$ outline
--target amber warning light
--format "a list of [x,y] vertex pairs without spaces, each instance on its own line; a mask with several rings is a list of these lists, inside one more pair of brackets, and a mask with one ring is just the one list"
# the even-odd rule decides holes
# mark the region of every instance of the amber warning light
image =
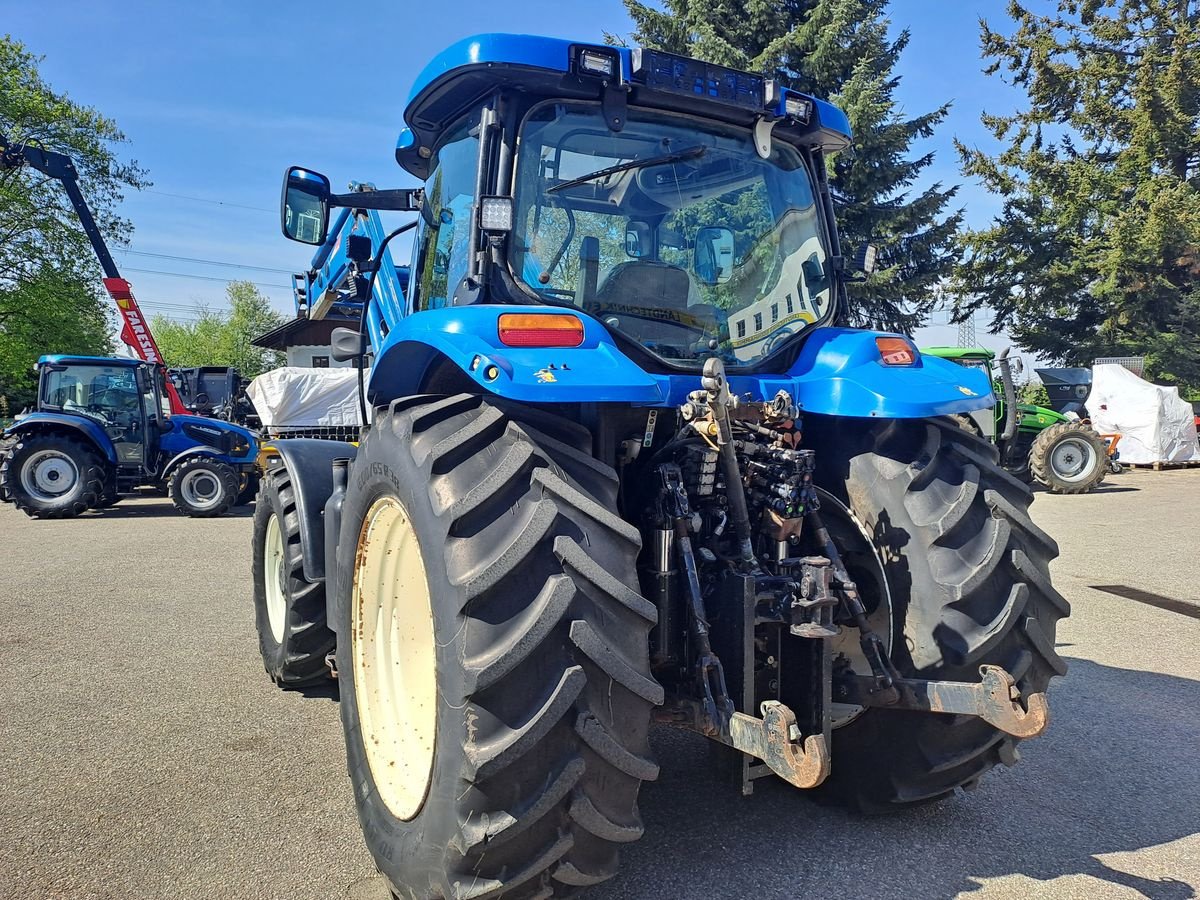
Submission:
[[876,337],[876,344],[883,364],[891,366],[908,366],[915,365],[918,358],[917,351],[910,342],[903,338],[895,337]]
[[499,338],[503,345],[517,347],[578,347],[583,343],[584,329],[582,321],[577,316],[556,314],[514,314],[502,314],[499,318]]

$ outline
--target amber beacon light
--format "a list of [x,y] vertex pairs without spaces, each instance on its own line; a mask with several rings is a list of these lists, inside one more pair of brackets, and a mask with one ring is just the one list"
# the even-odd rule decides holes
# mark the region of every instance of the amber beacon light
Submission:
[[498,321],[500,342],[507,346],[522,347],[578,347],[583,343],[584,329],[582,321],[577,316],[557,314],[512,314],[502,314]]
[[911,366],[916,364],[918,357],[916,349],[908,340],[898,337],[877,337],[876,342],[882,363],[889,366]]

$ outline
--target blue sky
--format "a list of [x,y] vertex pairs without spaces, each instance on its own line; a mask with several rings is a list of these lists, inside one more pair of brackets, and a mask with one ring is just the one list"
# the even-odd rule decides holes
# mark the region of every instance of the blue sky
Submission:
[[[149,169],[153,189],[127,196],[122,212],[136,225],[130,253],[117,253],[117,261],[146,309],[186,320],[197,301],[220,308],[228,278],[257,281],[280,311],[292,312],[288,273],[306,268],[309,250],[279,235],[277,210],[281,172],[295,162],[326,172],[338,187],[352,179],[393,187],[409,183],[392,156],[404,104],[415,75],[436,51],[462,37],[487,30],[537,33],[599,41],[605,31],[626,35],[633,27],[619,0],[525,0],[519,4],[477,0],[422,4],[373,0],[351,4],[242,2],[166,3],[149,0],[53,0],[53,14],[40,4],[9,3],[0,26],[42,57],[41,74],[53,87],[115,119],[131,141],[118,151]],[[893,0],[893,27],[910,29],[913,38],[900,63],[898,100],[906,113],[919,114],[946,100],[953,100],[951,115],[933,138],[916,149],[937,153],[928,180],[962,185],[958,200],[971,224],[983,225],[998,208],[994,199],[959,175],[953,139],[990,147],[979,113],[1009,111],[1020,98],[997,78],[983,76],[978,53],[978,18],[1005,27],[1004,0]],[[957,328],[938,324],[917,336],[924,343],[954,343]],[[179,257],[221,262],[226,266],[189,262]]]

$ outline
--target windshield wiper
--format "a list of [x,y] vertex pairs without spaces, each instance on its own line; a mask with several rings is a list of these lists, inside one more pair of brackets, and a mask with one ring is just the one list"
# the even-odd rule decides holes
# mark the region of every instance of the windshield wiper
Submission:
[[697,158],[705,153],[707,149],[705,146],[699,145],[687,149],[668,154],[642,159],[636,159],[613,165],[559,184],[546,189],[546,193],[552,193],[622,172]]

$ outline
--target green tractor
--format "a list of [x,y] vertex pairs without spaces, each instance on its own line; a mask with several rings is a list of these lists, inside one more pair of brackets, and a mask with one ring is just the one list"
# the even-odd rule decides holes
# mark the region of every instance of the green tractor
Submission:
[[1073,413],[1064,414],[1045,407],[1017,402],[1014,377],[1020,370],[1020,360],[1009,360],[1007,348],[999,354],[982,347],[933,347],[921,349],[923,354],[940,357],[968,367],[985,369],[997,387],[998,402],[993,408],[958,417],[964,428],[995,442],[1000,451],[1002,464],[1013,474],[1027,481],[1036,481],[1055,493],[1071,494],[1086,493],[1100,484],[1109,471],[1120,471],[1114,460],[1110,460],[1108,442],[1084,419]]

